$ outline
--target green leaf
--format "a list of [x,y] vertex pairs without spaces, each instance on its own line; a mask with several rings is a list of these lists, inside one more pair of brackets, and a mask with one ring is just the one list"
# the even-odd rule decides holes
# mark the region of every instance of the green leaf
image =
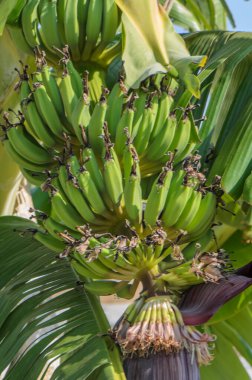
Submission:
[[230,340],[226,338],[226,337],[221,330],[221,325],[217,328],[211,328],[211,332],[217,336],[217,340],[215,344],[215,348],[213,352],[215,358],[210,365],[201,367],[201,380],[210,380],[214,379],[216,380],[231,379],[238,378],[244,380],[249,380],[250,378],[246,371],[241,363],[237,353],[236,353]]
[[190,31],[198,31],[201,29],[201,25],[195,17],[193,13],[184,5],[178,1],[175,1],[169,14],[174,23]]
[[[207,64],[198,77],[202,84],[202,91],[204,95],[204,103],[197,112],[204,112],[207,118],[200,127],[200,136],[203,141],[200,151],[205,157],[210,147],[214,147],[215,159],[210,162],[211,169],[208,177],[210,182],[215,175],[222,175],[222,186],[234,199],[238,199],[242,192],[244,183],[252,168],[252,146],[250,142],[252,138],[251,111],[252,81],[251,56],[252,48],[252,33],[206,32],[186,36],[186,40],[192,54],[205,54],[209,56]],[[188,98],[185,94],[183,101],[187,101],[190,95],[188,92]]]
[[3,271],[0,280],[0,305],[1,309],[0,320],[0,338],[1,342],[0,351],[0,373],[9,367],[4,378],[13,380],[22,378],[33,380],[41,375],[43,379],[50,363],[60,357],[60,363],[51,378],[78,379],[88,379],[97,368],[102,374],[106,369],[111,375],[106,378],[125,379],[117,350],[110,341],[113,350],[109,349],[105,340],[101,335],[106,332],[109,327],[99,302],[97,298],[84,291],[82,286],[75,285],[77,278],[67,261],[55,259],[55,254],[34,240],[30,229],[36,229],[37,225],[27,220],[15,217],[1,217],[0,222],[0,259]]
[[125,63],[125,68],[127,80],[129,86],[135,88],[139,86],[141,81],[150,75],[159,72],[173,72],[174,76],[178,74],[188,87],[189,90],[194,96],[199,97],[199,83],[198,78],[192,75],[192,70],[199,66],[205,65],[205,57],[199,56],[190,56],[185,44],[180,35],[175,32],[172,23],[162,7],[154,0],[149,1],[141,0],[137,1],[131,0],[115,0],[122,11],[123,35],[123,60]]

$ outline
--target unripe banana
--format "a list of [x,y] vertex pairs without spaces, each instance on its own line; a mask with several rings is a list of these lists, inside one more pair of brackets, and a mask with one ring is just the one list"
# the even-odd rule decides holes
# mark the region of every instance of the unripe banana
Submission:
[[38,30],[42,41],[45,47],[55,55],[55,51],[54,47],[61,48],[63,43],[60,39],[60,36],[58,31],[57,16],[57,0],[40,0],[39,9],[38,16],[39,14],[40,27]]
[[152,186],[150,193],[147,200],[146,207],[144,214],[144,219],[146,224],[152,226],[156,225],[160,215],[164,208],[172,179],[173,175],[171,168],[165,167]]
[[104,151],[104,142],[102,137],[103,133],[103,128],[105,120],[106,113],[107,107],[107,102],[104,93],[101,97],[100,101],[96,104],[89,122],[89,124],[87,128],[88,135],[88,139],[92,148],[97,155],[101,156],[103,151]]
[[190,225],[190,224],[196,215],[199,209],[202,199],[202,192],[193,190],[191,197],[189,198],[185,207],[183,211],[175,224],[175,228],[179,229],[186,230],[188,225]]
[[125,128],[127,128],[127,131],[129,135],[131,135],[132,129],[132,125],[134,114],[132,107],[133,106],[129,104],[124,111],[118,123],[116,132],[115,143],[115,149],[118,155],[122,157],[123,153],[127,139],[126,133],[125,132]]
[[121,78],[113,87],[109,95],[108,96],[107,103],[107,107],[106,120],[108,124],[109,131],[111,135],[111,137],[114,141],[116,134],[117,126],[121,117],[123,105],[126,93],[126,89]]
[[119,14],[117,6],[115,0],[104,0],[103,3],[102,21],[101,32],[101,41],[93,53],[91,59],[92,57],[92,60],[96,60],[106,47],[115,37],[119,22]]
[[48,126],[54,135],[58,137],[62,138],[63,131],[63,127],[61,123],[61,121],[48,94],[44,85],[40,83],[41,84],[37,83],[34,84],[35,88],[34,95],[35,102],[41,117]]
[[189,117],[185,116],[179,123],[177,127],[171,144],[169,148],[172,151],[177,151],[176,156],[176,161],[181,160],[182,158],[182,154],[185,149],[190,142],[191,132],[191,123],[192,123]]
[[20,169],[25,178],[29,181],[28,182],[38,187],[40,187],[42,183],[44,183],[47,177],[45,174],[32,171],[29,170],[22,167]]
[[80,60],[80,56],[81,56],[79,48],[79,39],[80,29],[78,21],[78,1],[67,0],[66,4],[64,22],[64,26],[66,42],[67,44],[70,48],[70,52],[73,60],[77,61]]
[[162,91],[159,101],[158,110],[156,118],[155,123],[151,137],[153,141],[159,134],[162,130],[165,123],[170,113],[173,104],[173,100],[172,96],[167,93],[167,91]]
[[170,115],[166,120],[163,128],[149,146],[146,152],[146,156],[147,160],[152,161],[158,160],[164,157],[164,162],[165,160],[165,154],[167,154],[169,150],[174,150],[171,144],[174,138],[175,133],[176,129],[176,119],[175,115]]
[[83,61],[89,60],[90,57],[95,47],[100,33],[102,21],[103,2],[99,0],[90,0],[89,3],[87,20],[86,29],[86,37],[85,46],[81,57]]
[[39,22],[37,12],[38,5],[40,0],[28,0],[22,11],[21,17],[22,23],[22,27],[25,38],[27,42],[32,49],[34,49],[34,47],[39,45],[40,43],[37,33],[38,27]]
[[142,117],[141,122],[138,128],[138,131],[134,139],[134,145],[137,151],[139,156],[143,155],[145,152],[148,146],[150,137],[154,126],[155,119],[155,115],[152,109],[152,104],[148,103],[145,108],[143,112],[143,116]]
[[96,186],[90,174],[86,169],[87,168],[83,167],[80,172],[77,176],[78,183],[84,195],[88,201],[92,209],[95,213],[99,215],[106,216],[107,214],[107,209],[105,203],[104,203],[102,198],[98,191]]
[[62,195],[59,191],[55,191],[57,192],[53,192],[51,202],[55,212],[58,217],[59,220],[69,228],[75,230],[76,226],[81,226],[86,223],[85,222],[77,212],[70,204],[65,201]]
[[93,223],[93,221],[95,225],[96,217],[94,213],[93,213],[79,188],[76,187],[73,182],[65,166],[61,165],[60,169],[59,170],[59,177],[60,183],[71,204],[80,215],[83,219],[83,224],[86,223]]
[[141,180],[139,168],[137,170],[138,161],[135,159],[131,169],[131,173],[129,177],[125,182],[124,192],[125,206],[128,215],[128,219],[134,224],[138,224],[139,225],[142,221],[142,199]]
[[123,187],[122,174],[119,164],[118,166],[117,157],[115,151],[113,151],[113,148],[110,148],[106,154],[106,156],[105,154],[103,174],[105,182],[105,185],[109,196],[114,205],[119,206],[123,193]]
[[169,227],[175,225],[178,219],[186,206],[188,200],[192,194],[193,190],[193,188],[188,186],[184,186],[183,184],[179,185],[179,182],[175,182],[171,185],[170,189],[165,206],[164,211],[162,215],[162,219],[164,223],[164,225]]
[[84,94],[83,94],[76,104],[73,110],[71,118],[73,127],[77,137],[80,143],[84,145],[85,141],[83,141],[84,135],[83,137],[83,132],[82,128],[86,129],[90,121],[91,116],[90,113],[90,105],[88,97]]
[[64,240],[63,236],[60,236],[61,233],[66,233],[66,232],[73,237],[77,239],[81,238],[81,234],[76,231],[71,230],[64,225],[61,224],[56,221],[51,217],[47,217],[43,222],[43,226],[48,232],[48,233],[56,239],[61,241],[65,241]]
[[57,252],[57,253],[61,253],[65,248],[65,243],[58,240],[54,238],[54,237],[47,233],[43,233],[39,231],[38,231],[33,235],[35,239],[44,245],[51,250]]
[[191,222],[187,227],[186,231],[190,234],[190,237],[194,239],[199,237],[210,228],[211,225],[216,212],[216,207],[217,203],[216,201],[216,197],[212,192],[208,192],[202,200],[199,208],[195,216]]
[[86,35],[86,28],[88,13],[89,1],[91,0],[78,0],[78,13],[79,33],[79,49],[81,56],[83,51]]
[[44,171],[45,167],[44,165],[37,165],[35,164],[31,161],[27,160],[18,153],[13,146],[9,140],[4,140],[4,146],[6,150],[12,159],[22,168],[24,168],[32,171],[41,173]]

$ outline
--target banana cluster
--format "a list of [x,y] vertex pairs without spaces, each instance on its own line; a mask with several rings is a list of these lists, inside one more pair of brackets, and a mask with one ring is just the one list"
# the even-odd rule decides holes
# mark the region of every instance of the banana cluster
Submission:
[[[89,94],[88,76],[87,72],[81,77],[70,60],[65,48],[63,77],[59,77],[47,64],[43,52],[36,51],[37,71],[29,76],[26,67],[19,73],[20,79],[16,87],[20,90],[21,112],[4,112],[2,125],[5,148],[20,166],[23,173],[30,182],[42,187],[51,196],[51,210],[49,215],[37,214],[38,219],[45,232],[36,232],[35,237],[63,257],[69,257],[75,270],[83,277],[95,279],[96,283],[88,285],[98,293],[104,285],[103,294],[113,293],[132,294],[142,273],[154,269],[158,273],[158,265],[169,255],[176,261],[182,262],[179,245],[195,240],[206,232],[213,222],[221,193],[220,178],[216,178],[211,185],[206,184],[206,178],[200,171],[200,156],[192,152],[198,141],[198,131],[192,118],[192,105],[182,110],[177,108],[176,90],[178,85],[171,77],[162,75],[147,79],[137,92],[127,90],[121,77],[110,92],[104,87],[99,101],[95,102]],[[101,279],[111,282],[98,285]]]
[[209,352],[208,343],[213,341],[214,337],[201,333],[194,328],[185,326],[180,312],[168,296],[159,296],[148,298],[141,297],[128,307],[121,318],[114,327],[111,334],[116,343],[120,346],[122,353],[125,358],[142,357],[148,357],[162,352],[167,355],[177,353],[183,350],[188,351],[192,356],[192,360],[195,354],[198,364],[206,364],[214,358]]
[[106,65],[110,63],[120,50],[119,42],[115,42],[116,33],[120,22],[120,12],[114,0],[78,0],[74,1],[68,0],[27,0],[20,16],[19,25],[21,26],[18,36],[16,31],[10,28],[11,33],[16,33],[13,37],[16,41],[20,42],[21,47],[27,47],[25,51],[32,52],[35,47],[39,46],[45,51],[50,62],[57,63],[60,55],[60,50],[64,45],[68,45],[70,50],[72,59],[76,62],[93,61]]
[[[132,163],[135,151],[139,159],[139,166],[141,173],[141,178],[154,176],[167,161],[169,152],[176,152],[174,160],[175,164],[180,162],[191,153],[199,141],[198,132],[192,117],[190,104],[182,113],[176,114],[176,103],[174,99],[177,83],[168,76],[161,76],[156,84],[152,80],[146,81],[138,92],[129,91],[125,86],[122,78],[115,84],[110,93],[104,87],[99,101],[95,103],[89,93],[88,78],[87,71],[81,77],[70,60],[67,48],[64,49],[64,57],[61,61],[63,65],[63,75],[59,75],[47,65],[43,52],[37,50],[36,60],[38,71],[28,76],[27,67],[23,67],[23,72],[19,73],[20,79],[16,87],[19,91],[20,96],[21,110],[14,121],[6,114],[4,118],[6,123],[4,127],[6,148],[12,157],[20,166],[29,180],[37,185],[42,182],[44,176],[36,174],[48,169],[52,170],[56,165],[55,157],[62,153],[66,145],[71,144],[73,152],[79,157],[80,149],[89,146],[100,162],[104,156],[108,142],[105,130],[106,123],[110,141],[114,144],[113,149],[121,168]],[[147,180],[146,187],[152,182]]]

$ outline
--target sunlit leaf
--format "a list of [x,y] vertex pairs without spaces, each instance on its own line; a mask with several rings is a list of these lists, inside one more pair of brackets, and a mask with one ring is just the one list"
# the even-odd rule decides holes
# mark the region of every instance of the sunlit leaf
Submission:
[[194,96],[199,97],[199,80],[192,74],[192,70],[198,66],[204,66],[206,58],[201,56],[190,56],[185,44],[180,35],[175,32],[172,24],[164,9],[154,0],[140,0],[136,2],[135,0],[115,0],[123,12],[122,16],[123,28],[123,59],[125,63],[125,69],[129,86],[134,88],[138,87],[141,81],[149,75],[158,72],[165,72],[170,71],[175,74],[178,73],[180,77],[185,83],[189,90]]
[[[110,372],[110,378],[124,379],[119,357],[115,346],[111,352],[107,347],[105,339],[100,336],[106,332],[109,326],[97,298],[85,292],[82,286],[77,286],[76,282],[77,278],[67,262],[55,258],[55,254],[34,240],[31,232],[26,230],[37,228],[35,224],[24,219],[13,217],[1,217],[0,222],[0,260],[2,264],[2,272],[0,280],[0,305],[1,309],[0,320],[0,338],[1,342],[0,351],[0,373],[8,368],[4,379],[22,379],[33,380],[39,378],[40,374],[45,375],[50,364],[60,358],[60,363],[55,373],[50,378],[78,379],[81,371],[81,378],[86,379],[99,369],[102,378],[103,369]],[[111,365],[111,361],[117,361],[115,370]]]

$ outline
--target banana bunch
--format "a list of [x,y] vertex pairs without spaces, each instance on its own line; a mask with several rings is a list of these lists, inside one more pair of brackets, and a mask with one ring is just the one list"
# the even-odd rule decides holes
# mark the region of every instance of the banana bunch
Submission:
[[109,64],[120,51],[120,46],[119,41],[115,42],[116,33],[120,22],[120,12],[114,0],[78,0],[74,1],[68,0],[27,0],[26,4],[21,12],[19,21],[20,29],[17,34],[17,29],[9,28],[13,38],[20,46],[24,50],[31,53],[36,46],[39,46],[46,51],[48,59],[54,64],[58,61],[60,54],[60,50],[65,45],[69,46],[72,58],[75,62],[94,61],[106,66]]
[[[2,127],[5,147],[18,164],[29,181],[42,187],[51,196],[51,210],[49,215],[38,214],[38,220],[44,230],[36,233],[35,237],[62,257],[68,257],[79,276],[95,280],[86,285],[96,293],[100,292],[122,294],[126,297],[136,290],[135,286],[141,279],[142,273],[152,271],[159,274],[161,262],[169,256],[176,262],[183,263],[183,257],[179,254],[181,245],[197,239],[211,227],[221,195],[220,178],[215,178],[211,185],[207,184],[204,174],[200,172],[200,157],[197,153],[191,154],[199,140],[198,133],[192,114],[193,106],[189,105],[183,109],[176,107],[180,95],[176,96],[178,83],[168,75],[157,75],[146,80],[137,92],[126,88],[121,77],[110,92],[104,87],[97,103],[90,96],[87,71],[81,77],[73,65],[65,48],[62,62],[64,70],[61,77],[47,65],[44,53],[38,49],[36,56],[37,71],[30,76],[25,65],[16,88],[20,91],[21,111],[4,113]],[[105,280],[109,283],[98,283]]]
[[185,350],[192,355],[192,362],[194,353],[198,364],[208,364],[213,358],[208,349],[208,343],[213,341],[214,337],[201,333],[194,328],[184,325],[182,317],[179,310],[172,299],[166,296],[157,296],[149,298],[142,296],[127,308],[123,315],[114,327],[111,334],[116,343],[120,346],[124,358],[141,357],[148,357],[160,353],[167,355],[177,353]]
[[[11,121],[5,117],[6,124],[4,129],[6,147],[13,158],[20,166],[29,180],[34,179],[36,185],[40,183],[41,172],[56,166],[56,157],[64,151],[66,145],[70,144],[74,153],[78,156],[82,148],[88,145],[101,163],[106,150],[106,138],[103,124],[107,125],[109,137],[114,145],[113,149],[117,157],[122,171],[126,165],[131,170],[133,151],[138,155],[139,166],[142,178],[156,175],[167,160],[170,152],[176,153],[174,160],[175,164],[180,162],[191,153],[199,141],[198,132],[193,119],[190,105],[181,112],[176,113],[176,104],[174,97],[178,83],[168,76],[158,76],[154,79],[147,80],[136,93],[126,88],[122,78],[115,84],[110,93],[107,89],[103,88],[99,101],[95,102],[90,94],[87,71],[81,76],[70,61],[67,46],[64,51],[64,58],[60,61],[63,65],[63,74],[59,75],[47,65],[43,51],[36,49],[36,56],[37,72],[28,75],[28,66],[23,66],[23,72],[19,72],[19,81],[16,86],[19,91],[21,109],[12,129]],[[19,135],[23,134],[23,143],[19,144],[13,140],[14,131],[18,131]],[[40,156],[48,158],[41,161]],[[150,181],[145,182],[149,187]]]
[[[205,177],[193,167],[198,164],[199,156],[192,156],[183,163],[183,169],[172,170],[172,162],[168,161],[152,185],[148,199],[143,199],[141,193],[141,180],[136,151],[132,159],[132,167],[126,166],[122,172],[115,152],[105,129],[106,141],[106,151],[101,170],[91,148],[83,149],[81,162],[72,152],[65,161],[61,161],[57,174],[48,173],[48,177],[42,187],[44,191],[48,191],[51,196],[51,214],[36,217],[46,232],[37,232],[34,237],[51,249],[57,252],[60,258],[68,258],[80,277],[98,280],[88,285],[88,290],[101,295],[116,294],[126,298],[134,293],[143,273],[150,271],[156,276],[159,272],[163,261],[168,257],[172,258],[172,266],[180,266],[171,273],[176,276],[177,269],[183,274],[190,269],[188,265],[184,269],[180,246],[199,237],[209,229],[216,213],[218,183],[205,187]],[[171,275],[166,279],[160,278],[167,282],[172,282]],[[187,283],[183,282],[180,287],[184,288]],[[196,281],[195,276],[189,273],[190,281],[192,276]]]

